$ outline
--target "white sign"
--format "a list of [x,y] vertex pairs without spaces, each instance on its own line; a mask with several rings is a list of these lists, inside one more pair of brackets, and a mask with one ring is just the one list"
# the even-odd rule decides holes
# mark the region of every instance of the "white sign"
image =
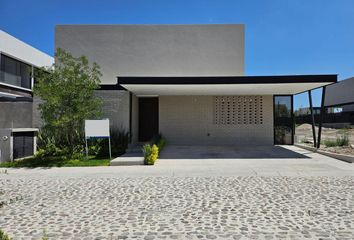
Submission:
[[85,133],[86,139],[89,138],[93,137],[94,138],[103,138],[110,137],[109,120],[110,119],[106,119],[104,120],[85,120]]

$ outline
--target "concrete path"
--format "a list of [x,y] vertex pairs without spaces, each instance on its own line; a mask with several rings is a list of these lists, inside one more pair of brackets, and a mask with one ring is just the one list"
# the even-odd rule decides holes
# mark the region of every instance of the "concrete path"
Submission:
[[[85,177],[94,178],[127,177],[147,177],[151,176],[162,177],[191,177],[198,176],[202,177],[215,176],[354,176],[354,164],[344,162],[293,146],[289,146],[281,147],[287,152],[294,152],[284,159],[278,157],[285,152],[280,148],[278,153],[271,153],[278,158],[215,158],[199,159],[194,156],[199,154],[190,149],[192,158],[176,159],[177,158],[170,159],[166,158],[169,152],[175,151],[175,146],[171,147],[167,146],[161,154],[162,158],[158,160],[156,166],[122,166],[100,167],[51,168],[21,169],[8,169],[8,174],[0,174],[0,178],[80,178]],[[298,156],[294,159],[290,156]],[[261,152],[258,148],[257,153]],[[304,157],[298,157],[299,155]]]

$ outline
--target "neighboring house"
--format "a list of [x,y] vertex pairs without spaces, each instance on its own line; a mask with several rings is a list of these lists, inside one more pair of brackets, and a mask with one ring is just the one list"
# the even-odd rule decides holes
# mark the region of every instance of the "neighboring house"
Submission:
[[326,97],[324,105],[328,109],[338,108],[341,109],[341,112],[334,114],[326,119],[325,120],[326,123],[330,123],[332,127],[348,127],[354,125],[354,77],[353,77],[338,82],[326,87]]
[[[311,115],[311,111],[310,107],[302,107],[304,108],[300,108],[294,111],[295,116],[302,116]],[[316,115],[320,115],[321,107],[313,107],[313,113]],[[326,111],[326,113],[336,113],[334,112],[339,111],[334,108],[327,108]]]
[[293,95],[337,82],[337,75],[248,76],[244,76],[244,24],[219,24],[217,25],[58,25],[55,31],[55,46],[67,50],[75,56],[86,55],[91,61],[95,61],[100,65],[103,74],[101,90],[96,93],[104,99],[104,117],[110,118],[113,127],[127,129],[131,134],[133,143],[146,141],[161,132],[170,144],[219,145],[256,145],[293,144],[294,130]]
[[353,112],[354,110],[354,77],[353,77],[338,82],[327,87],[326,88],[326,94],[325,107],[342,107],[344,113],[345,112]]
[[[8,34],[0,30],[0,138],[0,162],[5,160],[23,157],[26,155],[30,155],[31,151],[24,150],[24,145],[33,144],[33,95],[32,91],[34,83],[34,72],[40,67],[53,65],[54,60],[52,57],[36,49]],[[10,147],[15,150],[12,156],[5,154],[12,154],[9,149]],[[31,147],[33,151],[35,146]],[[5,157],[5,155],[10,157]]]

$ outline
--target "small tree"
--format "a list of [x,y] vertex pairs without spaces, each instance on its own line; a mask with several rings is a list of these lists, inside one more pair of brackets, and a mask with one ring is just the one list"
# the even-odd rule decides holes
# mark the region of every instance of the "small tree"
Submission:
[[99,66],[95,62],[90,66],[87,58],[83,56],[76,58],[69,53],[61,49],[57,49],[55,55],[55,62],[51,68],[41,70],[36,77],[36,82],[34,90],[35,95],[38,95],[43,101],[39,106],[43,123],[42,131],[46,137],[50,137],[56,146],[62,148],[67,148],[72,153],[77,146],[82,146],[84,142],[84,119],[92,119],[100,117],[101,109],[101,100],[94,96],[94,90],[99,88],[100,78],[101,74]]

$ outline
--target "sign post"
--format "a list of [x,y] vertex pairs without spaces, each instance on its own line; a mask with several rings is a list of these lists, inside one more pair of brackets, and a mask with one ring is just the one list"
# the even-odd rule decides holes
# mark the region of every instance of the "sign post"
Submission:
[[93,138],[108,138],[109,142],[109,153],[110,159],[112,158],[111,153],[111,141],[110,136],[109,119],[104,119],[102,120],[85,120],[85,136],[86,154],[87,158],[88,156],[88,139]]

